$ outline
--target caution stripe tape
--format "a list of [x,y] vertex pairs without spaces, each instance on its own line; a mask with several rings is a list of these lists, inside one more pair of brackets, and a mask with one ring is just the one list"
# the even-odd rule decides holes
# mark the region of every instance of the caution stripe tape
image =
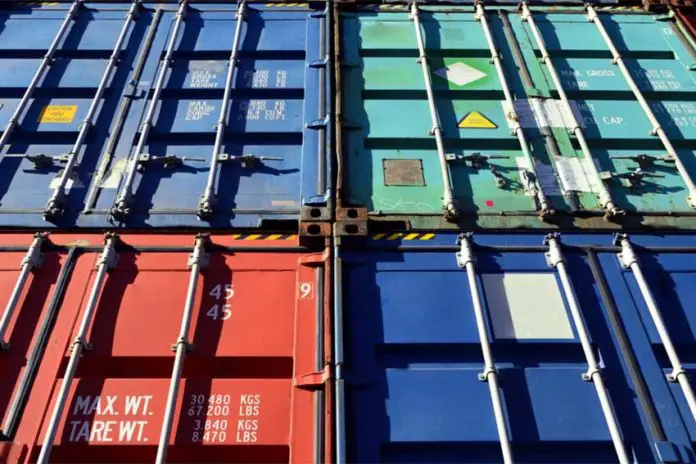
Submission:
[[297,234],[233,234],[229,236],[234,240],[254,241],[265,240],[274,241],[293,240],[297,240]]
[[56,6],[60,4],[57,2],[44,2],[34,1],[32,2],[22,2],[15,5],[20,6],[37,6],[42,7],[46,6],[47,7]]
[[402,240],[420,240],[422,241],[427,240],[431,240],[435,237],[435,233],[378,233],[372,236],[372,240],[388,240],[392,241],[401,239]]
[[289,7],[306,8],[310,5],[307,3],[287,2],[289,3],[269,3],[265,4],[265,6],[274,7]]

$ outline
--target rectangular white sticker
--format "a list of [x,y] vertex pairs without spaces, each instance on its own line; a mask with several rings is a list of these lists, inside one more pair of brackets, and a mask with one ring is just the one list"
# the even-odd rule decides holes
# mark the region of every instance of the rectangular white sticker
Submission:
[[[555,173],[552,166],[536,160],[535,164],[539,183],[544,192],[548,196],[562,196],[562,192],[558,184]],[[527,159],[523,157],[516,157],[516,163],[519,170],[521,172],[529,169],[529,163]],[[526,195],[531,196],[531,193],[527,191]]]
[[585,159],[562,157],[556,159],[556,165],[562,185],[564,190],[568,191],[585,192],[591,193],[599,191],[599,180],[591,173],[591,169],[589,165],[590,159]]
[[[573,115],[583,128],[584,126],[584,120],[581,116],[580,106],[573,102],[569,102],[574,114],[570,114],[561,100],[547,99],[530,99],[526,100],[515,100],[513,106],[517,115],[519,123],[522,128],[542,128],[546,127],[555,128],[573,128]],[[510,114],[510,106],[504,101],[501,102],[503,110],[506,115]],[[508,124],[511,129],[514,129],[514,124],[510,118],[507,118]]]

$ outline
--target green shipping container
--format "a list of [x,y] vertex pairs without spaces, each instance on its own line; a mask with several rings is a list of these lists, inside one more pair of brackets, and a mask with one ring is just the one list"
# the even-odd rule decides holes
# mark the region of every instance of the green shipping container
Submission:
[[339,118],[339,220],[368,218],[420,229],[457,227],[528,228],[548,227],[617,228],[645,227],[684,228],[696,226],[696,92],[694,51],[675,17],[646,13],[634,8],[526,7],[521,8],[391,5],[337,10],[340,60],[336,63],[341,92],[337,98]]

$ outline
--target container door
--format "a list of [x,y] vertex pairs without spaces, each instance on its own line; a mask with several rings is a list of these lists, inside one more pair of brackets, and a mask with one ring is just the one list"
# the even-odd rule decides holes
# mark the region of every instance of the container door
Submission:
[[[696,134],[696,83],[690,68],[696,58],[672,21],[658,21],[656,16],[637,14],[610,14],[599,11],[599,17],[611,43],[615,46],[628,71],[628,76],[613,62],[607,42],[596,25],[583,15],[542,13],[532,8],[531,15],[552,59],[543,64],[536,58],[540,52],[529,21],[523,21],[519,15],[510,16],[517,35],[528,39],[525,54],[530,67],[540,67],[540,78],[534,82],[544,95],[548,122],[559,141],[572,139],[580,164],[567,163],[558,168],[566,190],[596,194],[599,188],[588,173],[586,158],[578,147],[577,130],[568,138],[570,127],[561,107],[561,100],[550,73],[552,65],[558,74],[589,146],[589,151],[615,201],[624,211],[649,213],[686,212],[692,209],[687,198],[690,193],[681,174],[656,130],[658,124],[684,164],[686,177],[696,178],[693,141]],[[636,83],[637,91],[646,101],[647,108],[642,107],[635,92],[629,85],[629,79]],[[650,122],[649,111],[656,119],[657,125]]]
[[[242,247],[226,248],[217,243],[205,243],[199,248],[192,245],[192,238],[153,237],[119,241],[113,254],[103,246],[86,248],[78,260],[51,337],[47,354],[36,381],[38,386],[27,402],[16,440],[29,447],[31,461],[41,452],[52,462],[151,462],[161,455],[169,462],[321,462],[325,461],[323,370],[326,363],[324,344],[325,273],[323,255],[281,251],[281,242],[271,242],[266,251],[246,253]],[[189,308],[190,330],[181,332]]]
[[691,374],[696,367],[695,351],[696,347],[696,317],[692,308],[696,270],[693,260],[694,238],[678,239],[679,247],[667,246],[657,240],[636,236],[618,239],[617,244],[621,246],[621,253],[602,253],[599,257],[616,306],[620,309],[628,335],[636,352],[641,374],[649,388],[649,394],[656,406],[651,413],[657,432],[665,436],[679,437],[672,440],[687,448],[696,435],[696,400],[693,391]]
[[[326,87],[328,83],[326,65],[322,60],[327,55],[325,14],[302,7],[266,7],[250,4],[238,13],[234,7],[212,6],[204,9],[187,8],[185,20],[178,23],[175,12],[165,12],[142,81],[150,85],[149,98],[140,102],[126,125],[139,132],[138,137],[123,140],[96,204],[96,212],[116,208],[111,219],[125,225],[260,227],[262,220],[298,220],[305,205],[324,206],[327,188]],[[319,208],[309,218],[316,220],[328,214]],[[159,60],[171,56],[169,64]]]
[[[121,97],[127,87],[140,45],[152,15],[147,10],[138,8],[130,10],[127,3],[107,10],[80,4],[5,9],[1,14],[0,49],[0,151],[3,156],[0,166],[1,225],[36,227],[67,226],[75,224],[103,152],[116,133],[111,132],[112,122],[118,119]],[[51,200],[57,210],[52,211]]]
[[0,415],[2,419],[0,446],[0,458],[5,462],[14,462],[26,453],[27,449],[20,444],[13,443],[26,399],[32,389],[34,377],[41,363],[53,323],[58,313],[59,302],[72,268],[74,253],[47,250],[48,240],[42,234],[36,237],[16,235],[9,242],[13,244],[8,247],[7,237],[3,238],[4,243],[0,247],[0,300],[0,341],[2,345],[0,353],[0,375],[4,379],[0,384]]
[[[582,255],[562,248],[560,255],[546,257],[542,237],[475,236],[471,243],[471,261],[462,259],[463,249],[452,248],[451,252],[420,250],[410,252],[408,247],[344,253],[345,384],[347,462],[503,462],[503,449],[507,446],[515,462],[618,462],[619,456],[626,461],[653,462],[661,459],[636,398],[635,387],[627,373],[611,321],[601,303],[589,267]],[[478,332],[466,262],[474,263],[473,279],[482,311],[483,332]],[[482,336],[489,340],[492,364],[485,369]],[[575,293],[568,293],[566,278]],[[499,388],[490,387],[495,380]]]
[[[395,6],[394,10],[342,15],[342,55],[345,158],[346,203],[367,207],[369,212],[391,215],[441,216],[444,212],[443,192],[451,181],[455,203],[463,214],[488,214],[514,210],[535,215],[537,208],[531,186],[519,171],[525,171],[526,159],[518,138],[507,125],[505,108],[501,103],[506,89],[522,95],[525,91],[516,72],[506,72],[506,82],[502,83],[490,56],[489,45],[480,22],[476,21],[469,11],[451,14],[423,10],[419,13],[427,68],[425,72],[419,60],[419,42],[414,23],[408,12]],[[544,171],[547,196],[558,192],[539,131],[524,133],[538,158],[540,172]],[[506,63],[516,63],[509,47],[502,47],[507,37],[502,23],[496,19],[491,25],[495,43],[500,45]],[[437,130],[441,130],[447,159],[444,174],[436,143]],[[430,84],[433,92],[435,107],[430,109],[426,90]],[[434,130],[433,117],[439,121],[439,128]]]

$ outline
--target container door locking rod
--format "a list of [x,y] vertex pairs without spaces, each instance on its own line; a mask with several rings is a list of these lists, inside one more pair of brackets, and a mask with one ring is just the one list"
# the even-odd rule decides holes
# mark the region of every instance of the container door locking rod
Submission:
[[692,208],[696,208],[696,185],[690,176],[683,162],[674,148],[664,129],[651,109],[649,104],[635,82],[631,74],[622,57],[604,26],[600,17],[593,6],[588,4],[587,9],[587,19],[595,24],[603,39],[610,51],[613,57],[613,63],[618,66],[623,76],[650,122],[652,126],[651,135],[657,135],[665,148],[669,157],[674,160],[677,169],[688,191],[687,202]]
[[423,38],[418,7],[415,1],[411,6],[411,10],[410,19],[414,22],[419,54],[418,62],[421,64],[429,108],[433,126],[430,132],[435,138],[440,164],[444,188],[443,200],[444,212],[446,218],[453,219],[458,216],[458,211],[454,201],[451,178],[445,152],[440,119],[436,107],[430,71]]
[[216,188],[215,184],[225,133],[227,126],[227,120],[234,77],[238,66],[238,54],[242,27],[245,17],[246,2],[242,1],[239,5],[235,16],[236,22],[231,53],[228,63],[228,67],[223,98],[216,128],[216,136],[210,163],[210,167],[206,185],[198,206],[198,217],[202,219],[211,217],[217,198]]
[[5,334],[13,315],[20,297],[23,291],[30,272],[35,268],[41,265],[42,258],[41,247],[46,235],[42,233],[37,233],[24,258],[21,264],[19,275],[13,289],[6,307],[0,319],[0,349],[4,350],[9,348],[9,341],[5,339]]
[[158,105],[164,82],[172,63],[172,57],[181,26],[187,10],[187,0],[183,0],[179,6],[163,60],[161,64],[146,115],[140,129],[140,136],[133,154],[130,158],[125,173],[125,180],[111,210],[111,216],[121,220],[130,214],[133,197],[132,189],[137,169],[141,162],[141,156],[153,125],[154,114]]
[[78,331],[72,345],[69,361],[53,408],[48,426],[37,462],[41,464],[45,464],[49,462],[53,444],[57,433],[59,424],[65,409],[70,389],[78,367],[82,352],[90,347],[86,338],[93,319],[105,280],[108,271],[116,267],[117,260],[116,245],[118,238],[117,234],[109,233],[106,237],[105,246],[97,262],[97,270],[86,307],[82,317]]
[[519,118],[514,107],[514,103],[510,89],[508,85],[503,67],[501,63],[501,58],[495,43],[482,2],[478,1],[476,5],[475,19],[481,22],[491,55],[491,59],[495,66],[497,73],[509,110],[509,117],[513,125],[513,135],[516,135],[520,144],[523,154],[526,159],[529,171],[534,179],[530,179],[530,184],[533,188],[531,193],[534,197],[540,209],[540,214],[542,218],[548,216],[551,212],[546,196],[539,182],[536,167],[535,161],[532,155],[527,139],[521,126]]
[[545,240],[545,244],[550,248],[545,255],[548,266],[557,270],[562,286],[563,292],[568,304],[572,317],[588,366],[588,371],[583,374],[583,379],[594,384],[597,394],[618,459],[621,464],[628,464],[632,462],[629,458],[623,442],[617,420],[597,362],[573,287],[566,265],[566,261],[561,250],[559,234],[549,234]]
[[522,3],[522,20],[528,23],[537,45],[541,53],[542,61],[546,66],[562,102],[566,113],[572,126],[569,132],[576,137],[581,148],[584,157],[588,160],[587,164],[591,171],[593,176],[598,180],[600,205],[605,209],[607,217],[612,217],[623,213],[616,205],[595,164],[589,147],[585,138],[583,130],[576,117],[551,57],[547,49],[543,38],[527,3]]
[[488,383],[503,459],[503,463],[510,464],[514,462],[505,420],[498,382],[498,373],[494,362],[489,340],[476,276],[475,263],[471,243],[471,234],[464,234],[459,237],[460,252],[457,253],[457,265],[466,270],[479,339],[484,361],[484,371],[479,376],[480,380]]
[[156,463],[161,464],[166,463],[169,443],[176,408],[176,404],[185,358],[188,351],[192,349],[192,345],[189,341],[189,331],[193,314],[200,272],[207,265],[208,257],[205,249],[209,241],[208,234],[199,234],[196,238],[192,254],[189,256],[188,265],[191,271],[178,340],[171,348],[176,352],[168,393],[160,437],[157,450]]
[[653,296],[649,286],[642,271],[639,260],[626,234],[621,234],[617,236],[617,244],[621,246],[621,252],[617,255],[621,266],[625,269],[630,269],[633,273],[656,329],[667,354],[673,371],[667,375],[667,379],[671,382],[678,382],[680,386],[693,417],[696,419],[696,399],[685,370],[682,365],[659,309]]
[[44,219],[51,220],[61,216],[64,210],[65,198],[65,188],[77,163],[77,157],[83,145],[87,135],[93,124],[93,119],[114,70],[118,64],[119,56],[131,24],[137,17],[140,6],[140,0],[135,0],[131,5],[125,21],[122,27],[104,71],[95,95],[92,100],[85,117],[80,125],[78,136],[67,157],[66,164],[61,173],[58,184],[48,202],[44,212]]
[[334,236],[333,249],[333,270],[334,274],[333,285],[333,325],[334,337],[333,346],[334,350],[335,388],[335,464],[347,464],[346,439],[346,430],[345,380],[343,376],[344,356],[344,342],[343,291],[344,287],[342,278],[343,266],[340,237]]
[[59,45],[69,28],[70,23],[74,20],[79,9],[83,4],[83,0],[76,0],[71,6],[55,37],[50,45],[48,50],[35,73],[30,83],[4,129],[0,141],[0,152],[5,147],[14,130],[17,126],[20,118],[40,81],[53,62],[54,57]]

